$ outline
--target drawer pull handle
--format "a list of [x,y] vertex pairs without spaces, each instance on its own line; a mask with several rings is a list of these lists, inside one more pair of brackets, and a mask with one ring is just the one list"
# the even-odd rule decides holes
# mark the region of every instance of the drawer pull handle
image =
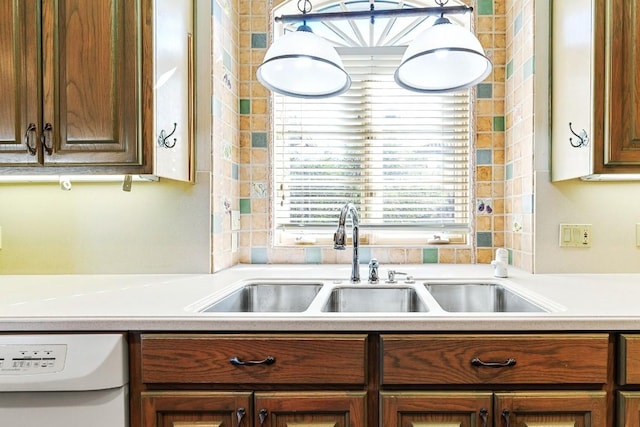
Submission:
[[242,423],[242,421],[246,414],[246,412],[245,408],[241,407],[239,408],[238,408],[236,412],[237,418],[237,423],[238,427],[240,427]]
[[233,357],[229,360],[231,364],[235,365],[236,366],[241,366],[264,365],[270,365],[275,363],[275,357],[271,356],[267,356],[264,360],[256,361],[245,361],[241,360],[237,357]]
[[508,409],[504,409],[501,414],[504,421],[504,423],[505,427],[510,427],[510,412]]
[[480,416],[483,422],[482,426],[485,427],[489,426],[488,425],[488,410],[485,408],[481,408],[479,412],[479,416]]
[[37,147],[31,142],[31,138],[36,130],[37,128],[35,123],[30,123],[27,128],[24,135],[24,142],[28,150],[29,154],[35,156],[37,153]]
[[259,414],[260,426],[263,426],[265,423],[266,419],[268,415],[268,410],[264,408],[262,408],[261,410],[260,408]]
[[516,359],[510,358],[503,362],[485,362],[481,360],[477,357],[476,357],[471,360],[471,365],[478,367],[490,367],[495,368],[510,367],[516,365]]

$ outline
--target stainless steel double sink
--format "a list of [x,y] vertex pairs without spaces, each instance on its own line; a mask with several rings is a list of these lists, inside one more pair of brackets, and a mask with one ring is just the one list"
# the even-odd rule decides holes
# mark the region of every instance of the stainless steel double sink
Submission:
[[329,280],[312,281],[294,280],[266,280],[241,283],[238,287],[212,301],[205,301],[195,310],[201,313],[299,313],[313,314],[348,313],[413,313],[418,314],[441,313],[544,313],[552,311],[552,304],[545,304],[544,300],[535,295],[518,290],[506,283],[490,280],[420,280],[410,283],[352,284]]

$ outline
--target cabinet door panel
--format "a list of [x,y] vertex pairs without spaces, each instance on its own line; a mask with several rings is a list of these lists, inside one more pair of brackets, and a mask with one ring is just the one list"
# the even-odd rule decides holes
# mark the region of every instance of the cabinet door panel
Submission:
[[250,419],[252,411],[250,392],[144,392],[142,396],[142,427],[247,427],[251,425]]
[[[38,162],[38,156],[29,152],[25,143],[25,135],[37,152],[37,130],[39,126],[39,114],[38,110],[39,100],[37,79],[38,79],[37,43],[38,15],[37,1],[4,1],[0,3],[0,82],[0,164],[34,164]],[[27,132],[29,124],[33,124],[33,131]]]
[[255,418],[259,421],[262,415],[264,422],[259,425],[266,427],[348,427],[359,426],[366,427],[366,392],[275,392],[271,393],[255,393]]
[[640,392],[634,391],[636,392],[620,392],[618,402],[618,426],[622,427],[629,426],[640,426]]
[[44,109],[43,122],[51,124],[52,130],[42,134],[53,148],[51,155],[45,155],[45,162],[70,164],[137,163],[141,162],[137,126],[139,116],[136,112],[139,100],[137,86],[139,55],[137,36],[141,2],[137,0],[44,0],[43,5],[43,20],[42,39],[43,47]]
[[[610,104],[605,126],[605,142],[609,142],[606,152],[605,163],[611,165],[630,163],[640,164],[640,106],[638,102],[640,95],[640,53],[637,46],[640,41],[640,28],[636,21],[640,12],[638,2],[625,0],[607,0],[607,11],[609,15],[607,21],[607,34],[605,38],[611,44],[609,48],[610,64],[606,80],[610,93],[609,100]],[[606,138],[608,132],[610,138]]]
[[488,392],[381,392],[381,418],[383,427],[483,427],[492,425],[492,393]]
[[606,400],[606,392],[602,391],[585,392],[575,391],[567,391],[563,392],[508,392],[495,394],[495,417],[501,417],[497,425],[539,427],[556,427],[560,426],[583,427],[599,427],[607,425]]

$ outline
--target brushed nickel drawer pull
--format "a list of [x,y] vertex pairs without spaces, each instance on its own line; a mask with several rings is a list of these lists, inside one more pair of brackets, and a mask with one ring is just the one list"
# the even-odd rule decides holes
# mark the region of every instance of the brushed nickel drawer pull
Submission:
[[232,365],[239,366],[264,365],[270,365],[275,363],[275,357],[271,356],[267,356],[264,360],[256,361],[243,361],[241,360],[237,357],[233,357],[229,360]]
[[510,367],[516,365],[516,359],[510,358],[503,362],[485,362],[481,360],[477,357],[476,357],[471,360],[471,365],[478,367],[490,367],[495,368]]

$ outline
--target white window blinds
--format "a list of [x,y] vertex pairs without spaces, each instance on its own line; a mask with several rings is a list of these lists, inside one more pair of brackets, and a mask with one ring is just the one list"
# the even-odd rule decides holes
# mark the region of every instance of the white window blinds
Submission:
[[320,100],[310,100],[279,96],[274,97],[274,226],[281,230],[336,226],[338,213],[344,203],[352,201],[358,209],[361,227],[369,229],[400,228],[421,229],[426,231],[445,230],[467,231],[469,226],[469,178],[470,96],[468,90],[450,94],[434,95],[419,94],[402,89],[393,81],[393,74],[401,59],[401,52],[369,48],[356,51],[342,50],[341,55],[353,82],[350,90],[342,96]]

